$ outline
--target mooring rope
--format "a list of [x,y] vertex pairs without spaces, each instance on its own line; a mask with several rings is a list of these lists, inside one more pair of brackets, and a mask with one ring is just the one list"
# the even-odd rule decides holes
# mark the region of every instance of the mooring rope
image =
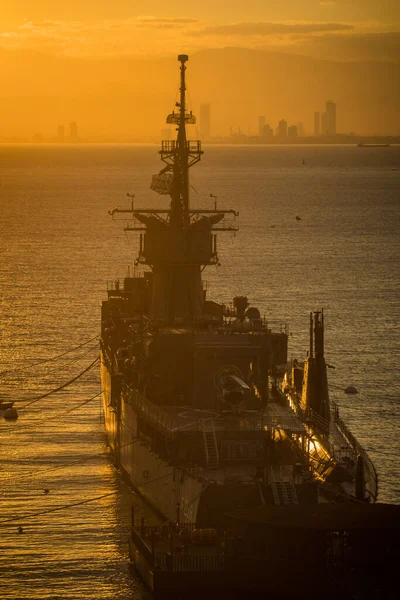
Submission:
[[41,374],[42,379],[43,378],[56,372],[58,372],[62,369],[65,370],[69,368],[73,364],[78,362],[95,351],[99,352],[99,346],[97,344],[90,347],[89,349],[75,357],[60,364],[55,365],[46,369],[44,373]]
[[[11,517],[0,521],[0,526],[7,526],[6,524],[11,522],[20,521],[24,519],[34,518],[38,516],[62,510],[65,510],[73,507],[82,505],[90,503],[108,497],[121,493],[117,490],[112,492],[96,497],[70,504],[63,505],[61,506],[23,515]],[[172,475],[173,473],[172,471],[165,474],[142,482],[141,485],[146,485],[156,481]]]
[[100,339],[98,334],[92,338],[73,348],[53,357],[46,359],[44,359],[32,364],[32,363],[21,369],[21,368],[10,369],[0,372],[0,376],[6,375],[10,373],[20,372],[20,371],[36,367],[41,365],[45,363],[51,362],[60,358],[83,347],[96,339]]
[[100,396],[103,392],[102,390],[90,398],[79,404],[74,406],[68,410],[63,412],[57,413],[50,417],[45,417],[37,419],[30,419],[28,423],[24,423],[21,425],[16,425],[12,427],[7,427],[7,433],[13,433],[17,431],[19,432],[23,432],[27,429],[36,429],[38,424],[43,423],[51,423],[56,420],[77,410]]
[[[25,409],[40,400],[60,391],[75,382],[87,372],[100,362],[100,358],[96,358],[91,364],[80,373],[76,376],[62,385],[46,393],[36,397],[27,400],[27,404],[20,408]],[[19,400],[21,401],[16,400],[16,402],[26,402],[26,400]]]

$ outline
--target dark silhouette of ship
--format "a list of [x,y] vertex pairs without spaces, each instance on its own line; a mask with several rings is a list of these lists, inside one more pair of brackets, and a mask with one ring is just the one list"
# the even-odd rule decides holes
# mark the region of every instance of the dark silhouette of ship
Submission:
[[[195,116],[186,109],[186,55],[180,55],[180,100],[166,122],[177,126],[177,140],[162,142],[160,156],[165,166],[152,180],[151,189],[172,199],[167,209],[142,208],[114,209],[111,215],[122,214],[132,220],[125,230],[140,232],[140,246],[136,264],[147,267],[142,273],[114,282],[102,307],[101,373],[106,434],[113,459],[125,477],[165,521],[163,526],[149,526],[144,520],[132,523],[131,556],[144,578],[155,592],[189,585],[217,589],[232,587],[244,590],[275,589],[276,585],[265,573],[262,561],[268,559],[271,568],[283,573],[296,572],[298,590],[311,573],[316,582],[346,556],[353,538],[361,549],[356,533],[367,524],[388,518],[377,504],[377,476],[369,457],[342,420],[337,406],[329,400],[326,363],[324,356],[324,316],[322,311],[310,314],[310,350],[304,363],[295,360],[288,369],[287,351],[288,333],[284,326],[275,332],[245,296],[234,297],[231,306],[209,300],[201,278],[205,266],[218,264],[217,232],[236,232],[236,210],[193,208],[189,202],[189,169],[199,161],[203,153],[200,141],[189,141],[186,136],[186,124],[195,124]],[[279,583],[281,591],[292,583],[289,576]],[[293,551],[295,558],[288,564],[287,556]],[[307,577],[300,567],[307,563]],[[373,542],[377,549],[384,542]]]

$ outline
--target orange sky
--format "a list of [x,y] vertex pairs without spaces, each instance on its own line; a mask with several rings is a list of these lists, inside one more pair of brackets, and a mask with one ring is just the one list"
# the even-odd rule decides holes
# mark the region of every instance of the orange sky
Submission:
[[[47,140],[55,137],[58,125],[78,121],[83,138],[92,139],[97,135],[133,139],[160,134],[166,112],[173,107],[176,84],[176,54],[183,52],[191,55],[189,82],[195,111],[201,102],[212,102],[213,134],[227,134],[231,126],[257,132],[257,116],[263,113],[274,128],[282,117],[293,123],[304,122],[307,131],[312,131],[313,110],[323,110],[325,101],[331,98],[338,103],[338,131],[364,133],[400,133],[400,0],[201,0],[191,3],[186,0],[145,0],[2,0],[0,10],[0,140],[21,136],[30,139],[35,132],[42,132]],[[236,55],[228,49],[239,49]]]
[[203,0],[191,3],[181,0],[169,2],[154,0],[150,3],[143,0],[67,0],[14,0],[2,3],[0,11],[0,49],[31,49],[52,54],[74,56],[153,55],[174,54],[183,47],[189,52],[204,48],[233,46],[263,49],[269,48],[334,59],[399,59],[400,35],[400,2],[395,0],[282,0],[275,2],[264,0]]

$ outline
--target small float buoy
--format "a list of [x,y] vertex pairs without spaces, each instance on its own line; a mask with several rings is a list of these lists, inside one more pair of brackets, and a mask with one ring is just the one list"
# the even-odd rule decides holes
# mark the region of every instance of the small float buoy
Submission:
[[18,526],[18,532],[19,534],[23,533],[23,528],[22,526]]
[[353,386],[349,386],[343,391],[347,394],[357,394],[358,392],[358,390]]
[[297,221],[301,220],[301,217],[299,216],[297,216],[295,217]]
[[44,489],[44,493],[47,494],[48,494],[50,490],[48,489]]
[[9,420],[15,420],[18,418],[18,414],[16,409],[14,408],[8,408],[4,413],[4,419]]

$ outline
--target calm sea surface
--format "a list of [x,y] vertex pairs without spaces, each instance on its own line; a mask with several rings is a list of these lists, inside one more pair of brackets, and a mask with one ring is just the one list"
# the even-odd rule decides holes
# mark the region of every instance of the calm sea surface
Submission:
[[[40,401],[32,400],[72,380],[97,358],[101,300],[106,297],[106,281],[125,276],[136,255],[137,238],[124,235],[122,222],[113,222],[107,210],[128,205],[127,192],[135,194],[135,206],[168,207],[168,199],[149,190],[150,176],[161,168],[156,146],[81,146],[0,146],[0,344],[1,396],[20,401],[19,420],[13,424],[0,417],[0,599],[140,599],[145,591],[129,567],[127,545],[130,506],[133,501],[146,516],[140,501],[121,483],[107,456],[100,410],[100,385],[97,365],[72,384]],[[400,147],[382,148],[285,146],[277,147],[208,147],[201,163],[192,169],[192,205],[212,208],[211,193],[218,197],[218,206],[240,210],[240,233],[235,237],[221,233],[218,241],[221,266],[205,270],[210,297],[227,302],[235,295],[245,294],[271,322],[288,322],[290,329],[290,356],[304,356],[307,347],[309,311],[325,308],[327,361],[337,368],[329,370],[331,397],[340,403],[342,414],[374,462],[380,477],[380,502],[400,503],[399,465],[400,407]],[[343,388],[355,384],[360,394],[346,397]]]

